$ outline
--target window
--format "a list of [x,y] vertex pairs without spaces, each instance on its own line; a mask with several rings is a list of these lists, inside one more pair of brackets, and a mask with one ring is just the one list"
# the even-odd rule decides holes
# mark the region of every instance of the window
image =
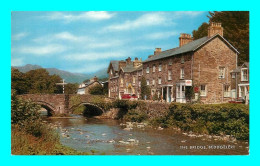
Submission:
[[232,79],[236,78],[236,73],[232,73]]
[[227,85],[224,85],[224,97],[230,97],[230,92],[229,87],[231,86]]
[[139,87],[141,87],[141,81],[139,81]]
[[169,66],[173,65],[172,64],[172,60],[169,61]]
[[155,72],[156,67],[157,66],[153,65],[153,72]]
[[155,79],[152,80],[152,85],[155,85]]
[[147,85],[149,85],[149,80],[146,80]]
[[163,71],[162,70],[162,66],[163,65],[159,64],[159,72]]
[[161,78],[158,78],[158,84],[161,84]]
[[123,78],[121,78],[120,81],[120,86],[123,87]]
[[113,72],[111,68],[110,70],[110,74],[113,74]]
[[246,69],[241,69],[241,81],[248,81],[248,70]]
[[149,65],[146,69],[146,73],[149,73]]
[[133,84],[135,84],[135,77],[133,77]]
[[225,67],[219,67],[219,78],[221,78],[221,79],[225,77]]
[[180,85],[176,86],[176,94],[177,96],[175,97],[180,98],[180,86],[178,86]]
[[181,68],[180,73],[180,79],[184,79],[184,68]]
[[172,74],[171,70],[168,70],[168,80],[172,80]]
[[182,65],[184,62],[184,57],[182,55],[181,60]]
[[201,85],[200,88],[200,96],[206,96],[206,85]]

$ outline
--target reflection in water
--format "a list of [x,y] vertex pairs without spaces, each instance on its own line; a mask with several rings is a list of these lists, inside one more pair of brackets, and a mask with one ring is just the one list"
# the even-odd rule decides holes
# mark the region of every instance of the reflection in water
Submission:
[[[58,130],[61,135],[61,143],[74,149],[86,152],[90,152],[90,150],[94,150],[98,154],[103,152],[108,155],[152,155],[150,154],[159,155],[229,155],[242,155],[248,154],[248,146],[247,142],[239,142],[235,143],[211,140],[203,138],[192,138],[168,129],[160,130],[149,128],[135,128],[130,131],[123,130],[119,121],[115,120],[99,119],[90,118],[90,120],[80,116],[74,116],[77,118],[71,119],[47,119],[52,123],[60,125],[62,127]],[[223,148],[221,149],[215,149],[217,148]]]

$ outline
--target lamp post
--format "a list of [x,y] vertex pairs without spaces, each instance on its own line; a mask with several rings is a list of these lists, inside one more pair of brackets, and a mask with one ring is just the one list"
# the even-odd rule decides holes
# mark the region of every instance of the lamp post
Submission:
[[63,87],[63,95],[65,91],[64,90],[65,87],[63,86],[67,84],[67,82],[66,84],[64,78],[62,83],[56,83],[56,85],[62,85]]

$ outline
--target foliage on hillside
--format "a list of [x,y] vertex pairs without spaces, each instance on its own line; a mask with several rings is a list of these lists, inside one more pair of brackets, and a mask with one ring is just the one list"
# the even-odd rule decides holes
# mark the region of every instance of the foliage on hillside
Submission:
[[[20,72],[18,69],[12,68],[11,73],[11,88],[15,90],[16,90],[17,94],[22,94],[31,93],[29,94],[42,93],[50,94],[57,93],[62,93],[62,86],[59,86],[55,84],[58,83],[62,82],[62,80],[60,76],[56,75],[49,75],[49,73],[44,69],[38,69],[29,71],[25,73]],[[76,93],[76,92],[78,85],[76,84],[69,84],[65,85],[65,93],[69,94]]]
[[[238,57],[239,64],[241,64],[244,62],[248,62],[249,60],[249,12],[247,11],[225,11],[219,12],[215,11],[213,12],[209,12],[209,16],[210,22],[217,22],[222,23],[222,27],[224,28],[224,38],[228,40],[240,53]],[[194,39],[197,39],[202,37],[207,36],[208,23],[203,23],[198,29],[193,31],[193,35]]]

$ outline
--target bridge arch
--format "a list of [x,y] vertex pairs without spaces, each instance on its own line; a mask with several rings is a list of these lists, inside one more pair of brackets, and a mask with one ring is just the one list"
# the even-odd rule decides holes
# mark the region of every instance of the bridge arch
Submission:
[[83,115],[86,116],[90,117],[95,116],[99,116],[105,112],[102,108],[94,104],[86,102],[82,102],[79,104],[75,105],[70,108],[70,109],[72,113],[73,110],[74,109],[81,106],[85,106],[85,108],[83,112]]
[[39,105],[43,108],[47,110],[47,116],[51,116],[55,114],[55,107],[48,103],[43,101],[32,101],[35,103]]

